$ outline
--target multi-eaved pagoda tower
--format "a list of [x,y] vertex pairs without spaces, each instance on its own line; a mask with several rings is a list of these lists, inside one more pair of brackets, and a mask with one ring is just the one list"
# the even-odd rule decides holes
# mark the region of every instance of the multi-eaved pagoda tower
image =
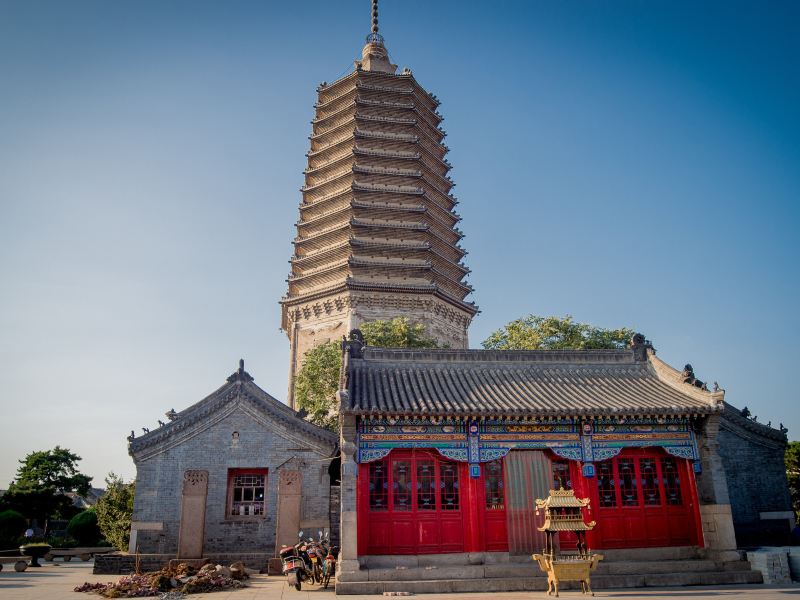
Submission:
[[403,316],[426,326],[429,335],[451,348],[467,348],[467,329],[478,307],[464,299],[473,289],[463,281],[469,270],[461,262],[466,253],[459,244],[463,234],[456,226],[460,218],[454,210],[457,199],[449,192],[454,185],[448,174],[451,166],[445,158],[448,148],[443,143],[442,116],[437,112],[438,100],[419,85],[408,68],[396,75],[397,67],[390,62],[383,38],[378,32],[377,1],[373,0],[372,31],[353,72],[333,83],[319,85],[304,187],[286,295],[282,300],[282,328],[290,338],[290,401],[293,405],[294,375],[306,352],[317,345],[341,337],[362,322]]

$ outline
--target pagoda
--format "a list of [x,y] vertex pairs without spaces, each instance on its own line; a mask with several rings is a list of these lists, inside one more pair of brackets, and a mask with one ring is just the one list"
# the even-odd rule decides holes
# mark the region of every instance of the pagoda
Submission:
[[428,335],[445,347],[467,348],[467,329],[478,308],[466,299],[473,289],[464,280],[470,270],[461,262],[466,253],[459,243],[463,235],[459,229],[450,170],[437,98],[419,85],[408,68],[398,74],[378,31],[377,0],[372,1],[372,29],[353,72],[334,82],[319,85],[304,183],[287,293],[282,300],[282,328],[290,339],[289,399],[293,406],[294,377],[307,351],[320,344],[341,337],[364,322],[401,316],[426,326]]

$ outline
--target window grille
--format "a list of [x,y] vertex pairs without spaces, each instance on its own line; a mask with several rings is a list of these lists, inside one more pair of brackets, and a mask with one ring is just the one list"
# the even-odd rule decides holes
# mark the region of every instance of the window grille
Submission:
[[369,463],[369,503],[371,511],[384,511],[388,510],[387,502],[388,490],[388,484],[387,471],[385,461]]
[[553,490],[558,490],[562,488],[568,490],[572,489],[572,481],[571,483],[569,464],[567,460],[554,460],[552,463]]
[[456,464],[442,462],[440,465],[440,498],[441,510],[459,510],[460,506],[459,489],[459,481],[458,468]]
[[409,461],[393,461],[393,511],[410,511],[412,499],[411,470]]
[[228,480],[228,502],[227,513],[228,517],[259,517],[265,515],[266,503],[265,494],[267,473],[266,469],[249,470],[237,469],[230,469]]
[[486,508],[492,510],[502,510],[504,507],[504,492],[503,469],[502,463],[499,459],[485,464],[485,492]]
[[615,507],[617,503],[617,497],[613,469],[613,465],[611,461],[597,463],[597,480],[599,503],[599,507]]
[[417,461],[417,510],[436,510],[435,478],[435,465],[433,461]]
[[682,500],[680,476],[675,459],[671,457],[661,457],[661,467],[664,489],[665,498],[668,505],[682,505]]
[[621,497],[623,506],[638,506],[638,499],[637,480],[635,472],[634,459],[620,459],[618,462],[619,478]]
[[656,460],[653,458],[644,458],[639,460],[639,468],[641,476],[642,493],[645,506],[660,506],[661,502],[659,486],[659,479],[657,471]]

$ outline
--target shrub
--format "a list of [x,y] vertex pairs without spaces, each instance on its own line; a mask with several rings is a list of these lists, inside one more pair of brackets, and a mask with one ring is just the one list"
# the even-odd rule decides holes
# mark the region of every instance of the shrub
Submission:
[[106,491],[99,499],[96,506],[99,527],[106,541],[119,550],[127,551],[128,547],[132,517],[135,487],[133,482],[127,484],[119,477],[112,472],[106,479]]
[[27,526],[27,522],[24,516],[18,512],[13,510],[6,510],[0,513],[0,549],[15,546],[19,539],[23,537],[24,532]]
[[85,546],[91,546],[97,543],[101,535],[97,522],[97,515],[95,509],[90,509],[80,512],[72,518],[67,526],[67,530],[70,535],[77,540],[80,545]]

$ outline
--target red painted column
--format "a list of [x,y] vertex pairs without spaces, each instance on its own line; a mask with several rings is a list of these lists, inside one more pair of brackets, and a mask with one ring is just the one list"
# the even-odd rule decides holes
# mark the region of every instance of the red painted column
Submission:
[[685,479],[689,484],[690,500],[689,510],[694,522],[693,527],[695,543],[700,547],[705,547],[699,508],[699,500],[695,476],[692,461],[685,459],[681,461],[686,474]]
[[475,483],[477,480],[471,478],[469,474],[469,465],[466,463],[459,463],[460,480],[462,482],[463,499],[463,503],[462,507],[465,531],[464,534],[464,552],[475,552],[479,550],[480,546],[480,528],[478,527],[477,496]]
[[364,494],[368,492],[368,487],[364,482],[369,478],[364,476],[367,465],[359,463],[356,478],[356,506],[358,525],[357,536],[358,556],[365,555],[367,550],[367,546],[366,542],[368,534],[369,520],[368,510],[369,502],[368,498],[364,498]]

